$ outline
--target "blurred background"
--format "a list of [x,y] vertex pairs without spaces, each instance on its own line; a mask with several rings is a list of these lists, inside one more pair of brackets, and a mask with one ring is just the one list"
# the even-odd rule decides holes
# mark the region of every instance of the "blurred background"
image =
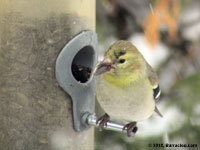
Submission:
[[[138,132],[134,137],[129,138],[124,134],[111,131],[107,131],[99,132],[97,129],[95,133],[96,139],[95,150],[137,150],[156,149],[148,147],[148,144],[158,143],[191,144],[198,144],[198,150],[200,146],[200,0],[97,0],[97,28],[96,28],[99,40],[99,58],[101,60],[106,49],[117,40],[129,40],[139,49],[146,59],[158,73],[160,86],[162,92],[158,107],[160,110],[164,117],[160,118],[155,112],[150,119],[138,122]],[[172,148],[173,150],[177,149],[186,150],[197,150],[193,148]]]

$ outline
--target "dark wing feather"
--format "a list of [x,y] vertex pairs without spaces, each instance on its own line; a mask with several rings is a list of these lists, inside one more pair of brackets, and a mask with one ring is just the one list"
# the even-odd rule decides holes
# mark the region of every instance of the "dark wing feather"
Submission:
[[[150,82],[151,86],[152,84],[153,96],[156,102],[158,100],[161,93],[161,91],[158,83],[158,79],[157,75],[152,68],[147,62],[146,65],[147,63],[146,67],[147,66],[146,68],[147,72],[146,72],[148,76],[148,78]],[[160,116],[162,117],[162,115],[158,109],[156,105],[155,110],[155,112]]]
[[161,93],[161,91],[159,87],[159,86],[158,84],[157,88],[153,88],[153,95],[155,100],[158,100]]

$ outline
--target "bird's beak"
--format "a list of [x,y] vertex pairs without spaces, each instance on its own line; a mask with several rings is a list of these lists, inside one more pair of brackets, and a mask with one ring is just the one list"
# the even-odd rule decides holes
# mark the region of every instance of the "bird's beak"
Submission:
[[116,69],[115,68],[112,64],[110,60],[111,59],[106,58],[105,59],[97,64],[94,70],[94,75],[99,75],[109,71],[112,69]]

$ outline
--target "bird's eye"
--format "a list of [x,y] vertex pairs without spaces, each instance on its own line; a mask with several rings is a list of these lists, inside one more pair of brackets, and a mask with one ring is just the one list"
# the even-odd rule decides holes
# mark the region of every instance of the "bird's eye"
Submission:
[[127,60],[124,59],[121,59],[120,58],[119,63],[123,63]]

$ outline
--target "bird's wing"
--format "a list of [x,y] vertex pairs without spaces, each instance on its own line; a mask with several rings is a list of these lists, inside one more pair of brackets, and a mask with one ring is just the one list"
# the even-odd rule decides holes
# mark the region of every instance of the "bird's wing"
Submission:
[[[147,72],[148,78],[150,82],[150,83],[152,86],[153,94],[153,98],[154,96],[155,101],[158,101],[159,97],[161,93],[161,91],[159,87],[158,79],[157,75],[152,68],[147,62],[146,64],[147,68]],[[162,115],[158,109],[156,105],[155,107],[155,111],[158,115],[162,117]]]
[[147,75],[153,90],[153,95],[155,100],[157,100],[159,97],[161,93],[161,91],[159,87],[158,79],[157,75],[152,68],[148,63],[146,63],[147,65]]

